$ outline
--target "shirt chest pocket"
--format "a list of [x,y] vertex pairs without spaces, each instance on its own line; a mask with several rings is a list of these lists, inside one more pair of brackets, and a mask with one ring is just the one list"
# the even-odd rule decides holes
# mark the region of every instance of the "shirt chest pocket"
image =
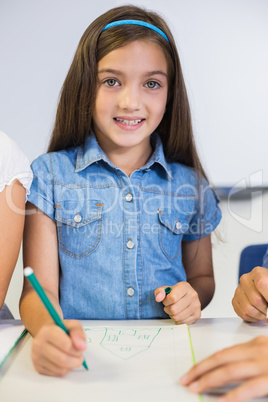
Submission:
[[67,200],[56,204],[56,208],[55,217],[57,225],[58,239],[60,249],[65,253],[74,258],[79,258],[86,257],[96,249],[100,243],[102,231],[102,211],[103,203],[96,200],[84,200],[83,203]]
[[189,227],[189,218],[185,215],[178,215],[177,217],[175,213],[171,213],[164,209],[158,211],[159,223],[159,243],[161,248],[163,252],[170,261],[174,261],[179,255],[181,248],[181,242],[183,234],[188,231]]

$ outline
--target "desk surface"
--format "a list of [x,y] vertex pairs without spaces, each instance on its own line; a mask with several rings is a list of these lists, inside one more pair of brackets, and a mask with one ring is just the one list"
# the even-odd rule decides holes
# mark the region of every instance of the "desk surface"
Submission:
[[[129,388],[123,390],[116,385],[116,380],[113,375],[113,367],[108,367],[106,371],[106,378],[111,376],[110,383],[98,380],[90,383],[89,373],[82,369],[68,374],[65,378],[58,378],[43,376],[35,372],[30,357],[32,339],[28,333],[20,342],[4,364],[0,372],[0,389],[1,401],[7,402],[56,402],[64,400],[64,402],[83,402],[91,399],[93,393],[99,397],[93,399],[98,402],[119,402],[123,401],[132,402],[154,402],[163,401],[163,390],[160,383],[153,384],[159,391],[159,400],[152,396],[152,380],[149,387],[144,381],[144,387],[137,389],[131,379],[127,380]],[[250,340],[254,337],[263,334],[268,336],[268,324],[264,321],[252,324],[245,323],[240,318],[229,318],[211,319],[205,318],[189,326],[196,362],[219,349]],[[122,327],[147,327],[154,326],[169,327],[174,323],[170,320],[145,320],[143,321],[110,321],[108,325]],[[210,402],[217,400],[215,396],[204,395],[200,397],[191,394],[177,383],[177,379],[172,379],[177,388],[183,395],[183,402],[199,401]],[[101,321],[81,321],[84,326],[98,328],[108,324]],[[267,401],[268,397],[255,400],[257,401]]]

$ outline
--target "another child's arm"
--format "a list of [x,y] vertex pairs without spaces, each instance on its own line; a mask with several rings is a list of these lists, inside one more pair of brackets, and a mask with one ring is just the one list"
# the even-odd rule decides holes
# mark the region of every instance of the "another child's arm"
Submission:
[[191,391],[195,393],[201,393],[213,387],[221,387],[229,383],[242,382],[239,386],[231,390],[223,397],[218,401],[245,401],[257,397],[268,395],[268,338],[264,336],[260,336],[248,342],[230,347],[215,353],[192,367],[180,380],[181,384],[188,386]]
[[207,306],[213,296],[215,288],[212,260],[211,239],[209,235],[198,240],[183,242],[182,247],[183,264],[186,272],[187,282],[180,282],[172,286],[172,292],[165,296],[165,286],[155,289],[155,295],[156,301],[164,303],[164,310],[177,324],[191,324],[201,317],[201,309]]
[[252,271],[248,273],[241,276],[239,285],[236,290],[232,301],[233,307],[236,313],[243,319],[250,322],[254,322],[265,319],[267,310],[268,294],[268,269],[263,267],[255,267]]
[[[60,376],[64,375],[69,371],[81,365],[83,361],[82,354],[86,347],[84,331],[81,325],[78,321],[65,321],[65,325],[69,329],[70,335],[68,336],[63,330],[56,326],[36,293],[26,278],[24,285],[20,303],[20,312],[22,320],[24,324],[34,338],[32,348],[32,357],[34,365],[37,371],[43,374]],[[28,203],[25,223],[23,247],[24,255],[24,265],[32,267],[38,279],[42,285],[47,295],[61,317],[62,313],[59,303],[59,268],[57,238],[56,226],[55,222],[33,205]]]
[[0,310],[4,302],[10,281],[16,264],[20,249],[23,231],[25,212],[25,190],[21,183],[15,180],[10,185],[6,186],[0,194],[0,231],[1,229],[0,238]]

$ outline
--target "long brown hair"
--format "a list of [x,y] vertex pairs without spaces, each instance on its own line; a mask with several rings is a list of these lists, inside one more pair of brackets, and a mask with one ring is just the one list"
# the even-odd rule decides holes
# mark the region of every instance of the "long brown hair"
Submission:
[[[168,65],[169,91],[165,114],[157,130],[162,140],[166,158],[170,161],[177,161],[196,169],[202,176],[206,177],[197,153],[193,135],[190,108],[180,62],[174,39],[165,21],[157,14],[140,7],[132,6],[121,6],[110,10],[100,16],[90,24],[81,38],[72,63],[62,88],[54,127],[48,150],[50,152],[80,145],[84,143],[92,126],[92,120],[98,83],[97,74],[97,62],[113,50],[136,40],[153,41],[161,47],[165,55]],[[103,28],[110,22],[124,19],[132,19],[141,20],[152,24],[159,28],[167,35],[169,42],[158,33],[142,26],[122,25],[111,28],[102,32]]]

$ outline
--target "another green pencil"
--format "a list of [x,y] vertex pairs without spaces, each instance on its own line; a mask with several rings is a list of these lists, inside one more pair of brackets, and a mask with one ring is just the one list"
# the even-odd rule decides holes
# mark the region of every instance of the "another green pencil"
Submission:
[[[37,279],[32,269],[33,268],[28,267],[24,269],[24,274],[28,279],[40,298],[46,308],[48,312],[51,316],[55,323],[57,325],[61,328],[68,334],[69,334],[69,332],[58,314],[47,296],[38,280]],[[84,366],[87,371],[88,367],[86,362],[84,359],[83,363],[83,367]]]
[[165,290],[166,295],[168,295],[172,290],[172,288],[170,287],[166,287]]

